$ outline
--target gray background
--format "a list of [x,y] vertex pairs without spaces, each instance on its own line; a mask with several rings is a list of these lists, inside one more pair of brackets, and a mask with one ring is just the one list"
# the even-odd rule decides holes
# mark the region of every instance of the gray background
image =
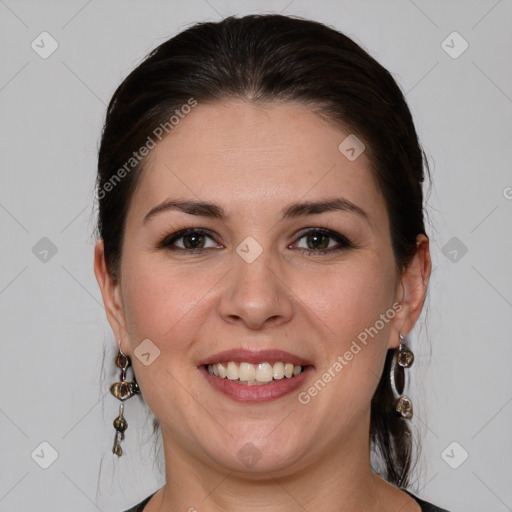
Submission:
[[[114,378],[114,339],[107,324],[93,271],[94,219],[93,194],[97,147],[106,105],[118,84],[149,50],[195,21],[217,20],[229,14],[272,11],[312,18],[332,25],[352,36],[393,73],[406,95],[432,167],[433,186],[428,196],[428,223],[434,266],[426,310],[410,339],[417,359],[411,373],[414,377],[415,427],[422,438],[423,455],[412,482],[418,494],[455,512],[512,511],[512,371],[512,289],[511,252],[512,177],[510,157],[512,138],[512,1],[466,1],[245,1],[210,0],[174,1],[42,1],[0,0],[0,136],[1,162],[0,219],[2,238],[0,285],[0,432],[0,511],[115,511],[135,503],[163,484],[163,477],[153,460],[150,421],[138,397],[127,402],[127,456],[117,461],[110,454],[118,403],[107,391]],[[58,49],[45,60],[39,54],[52,48],[45,30],[57,41]],[[107,349],[105,372],[101,372],[104,345]],[[470,45],[466,51],[455,58],[465,44],[455,31]]]

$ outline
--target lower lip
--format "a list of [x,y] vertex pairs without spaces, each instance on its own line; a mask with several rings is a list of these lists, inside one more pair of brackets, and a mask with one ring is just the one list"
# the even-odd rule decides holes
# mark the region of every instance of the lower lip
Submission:
[[236,381],[228,380],[230,379],[216,377],[210,374],[205,366],[199,368],[212,387],[218,391],[239,402],[250,403],[271,401],[279,398],[292,392],[301,386],[313,367],[309,366],[300,374],[294,377],[275,380],[268,384],[258,385],[251,385],[241,384]]

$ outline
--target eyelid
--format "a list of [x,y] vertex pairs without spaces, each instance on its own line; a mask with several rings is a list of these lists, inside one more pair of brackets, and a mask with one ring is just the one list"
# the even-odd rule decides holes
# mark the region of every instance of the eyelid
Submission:
[[194,252],[204,251],[210,248],[188,249],[184,249],[173,245],[176,241],[188,235],[193,234],[197,234],[206,236],[216,243],[216,244],[221,245],[217,241],[215,237],[209,230],[202,228],[187,228],[175,232],[168,235],[163,238],[159,243],[157,247],[163,249],[175,249],[179,251],[190,252]]
[[[298,248],[304,252],[320,254],[339,251],[338,250],[357,247],[345,235],[329,229],[321,227],[309,227],[303,229],[295,235],[295,241],[286,247],[288,248],[309,234],[318,233],[328,237],[336,241],[339,247],[333,247],[326,249],[312,249]],[[208,248],[186,249],[173,245],[176,241],[190,234],[196,234],[203,235],[209,238],[218,245],[223,246],[210,231],[204,228],[186,228],[170,234],[163,238],[161,242],[158,244],[158,248],[175,250],[185,252],[202,252],[213,248]]]
[[332,237],[333,238],[339,238],[348,242],[348,238],[344,235],[328,228],[322,227],[316,227],[312,226],[312,227],[305,228],[298,232],[295,236],[299,238],[311,233],[321,233]]

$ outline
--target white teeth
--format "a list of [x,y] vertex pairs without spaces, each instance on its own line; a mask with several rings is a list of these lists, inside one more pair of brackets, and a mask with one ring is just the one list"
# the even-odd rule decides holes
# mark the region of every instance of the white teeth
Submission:
[[256,370],[254,366],[254,365],[247,363],[242,362],[241,364],[240,362],[239,373],[239,380],[245,382],[252,381],[256,380]]
[[268,382],[272,381],[273,377],[273,370],[272,365],[269,364],[271,363],[259,363],[256,370],[256,380],[259,382]]
[[277,380],[283,379],[284,377],[284,364],[281,362],[275,362],[273,366],[273,378]]
[[235,380],[252,385],[272,382],[274,380],[280,380],[284,378],[291,378],[298,375],[303,372],[303,367],[299,365],[293,365],[293,363],[275,362],[273,365],[267,362],[263,362],[256,365],[245,362],[238,363],[233,361],[227,363],[207,364],[207,369],[210,375],[231,380]]
[[221,378],[225,378],[226,376],[226,368],[223,364],[219,363],[220,364],[212,365],[208,365],[210,368],[210,366],[214,366],[217,367],[218,372],[218,376]]
[[235,380],[239,379],[239,371],[238,367],[235,362],[229,362],[227,366],[227,368],[226,375],[229,380]]

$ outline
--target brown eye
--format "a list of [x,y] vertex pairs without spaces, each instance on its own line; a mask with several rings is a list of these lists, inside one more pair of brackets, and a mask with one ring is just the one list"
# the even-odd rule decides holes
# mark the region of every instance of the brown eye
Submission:
[[222,245],[216,243],[212,236],[208,233],[202,230],[196,229],[189,229],[187,230],[181,231],[168,236],[159,244],[159,248],[165,248],[171,250],[178,250],[196,252],[200,252],[203,250],[214,248],[222,248]]
[[306,235],[306,242],[309,249],[326,249],[329,247],[329,243],[330,237],[322,233],[315,233]]
[[316,228],[302,233],[302,234],[297,241],[304,240],[304,245],[300,246],[298,243],[296,247],[310,254],[321,254],[338,251],[344,249],[354,247],[352,243],[344,236],[338,233],[329,230]]
[[181,237],[183,241],[184,248],[190,249],[203,248],[205,244],[205,236],[201,234],[196,233],[192,233]]

